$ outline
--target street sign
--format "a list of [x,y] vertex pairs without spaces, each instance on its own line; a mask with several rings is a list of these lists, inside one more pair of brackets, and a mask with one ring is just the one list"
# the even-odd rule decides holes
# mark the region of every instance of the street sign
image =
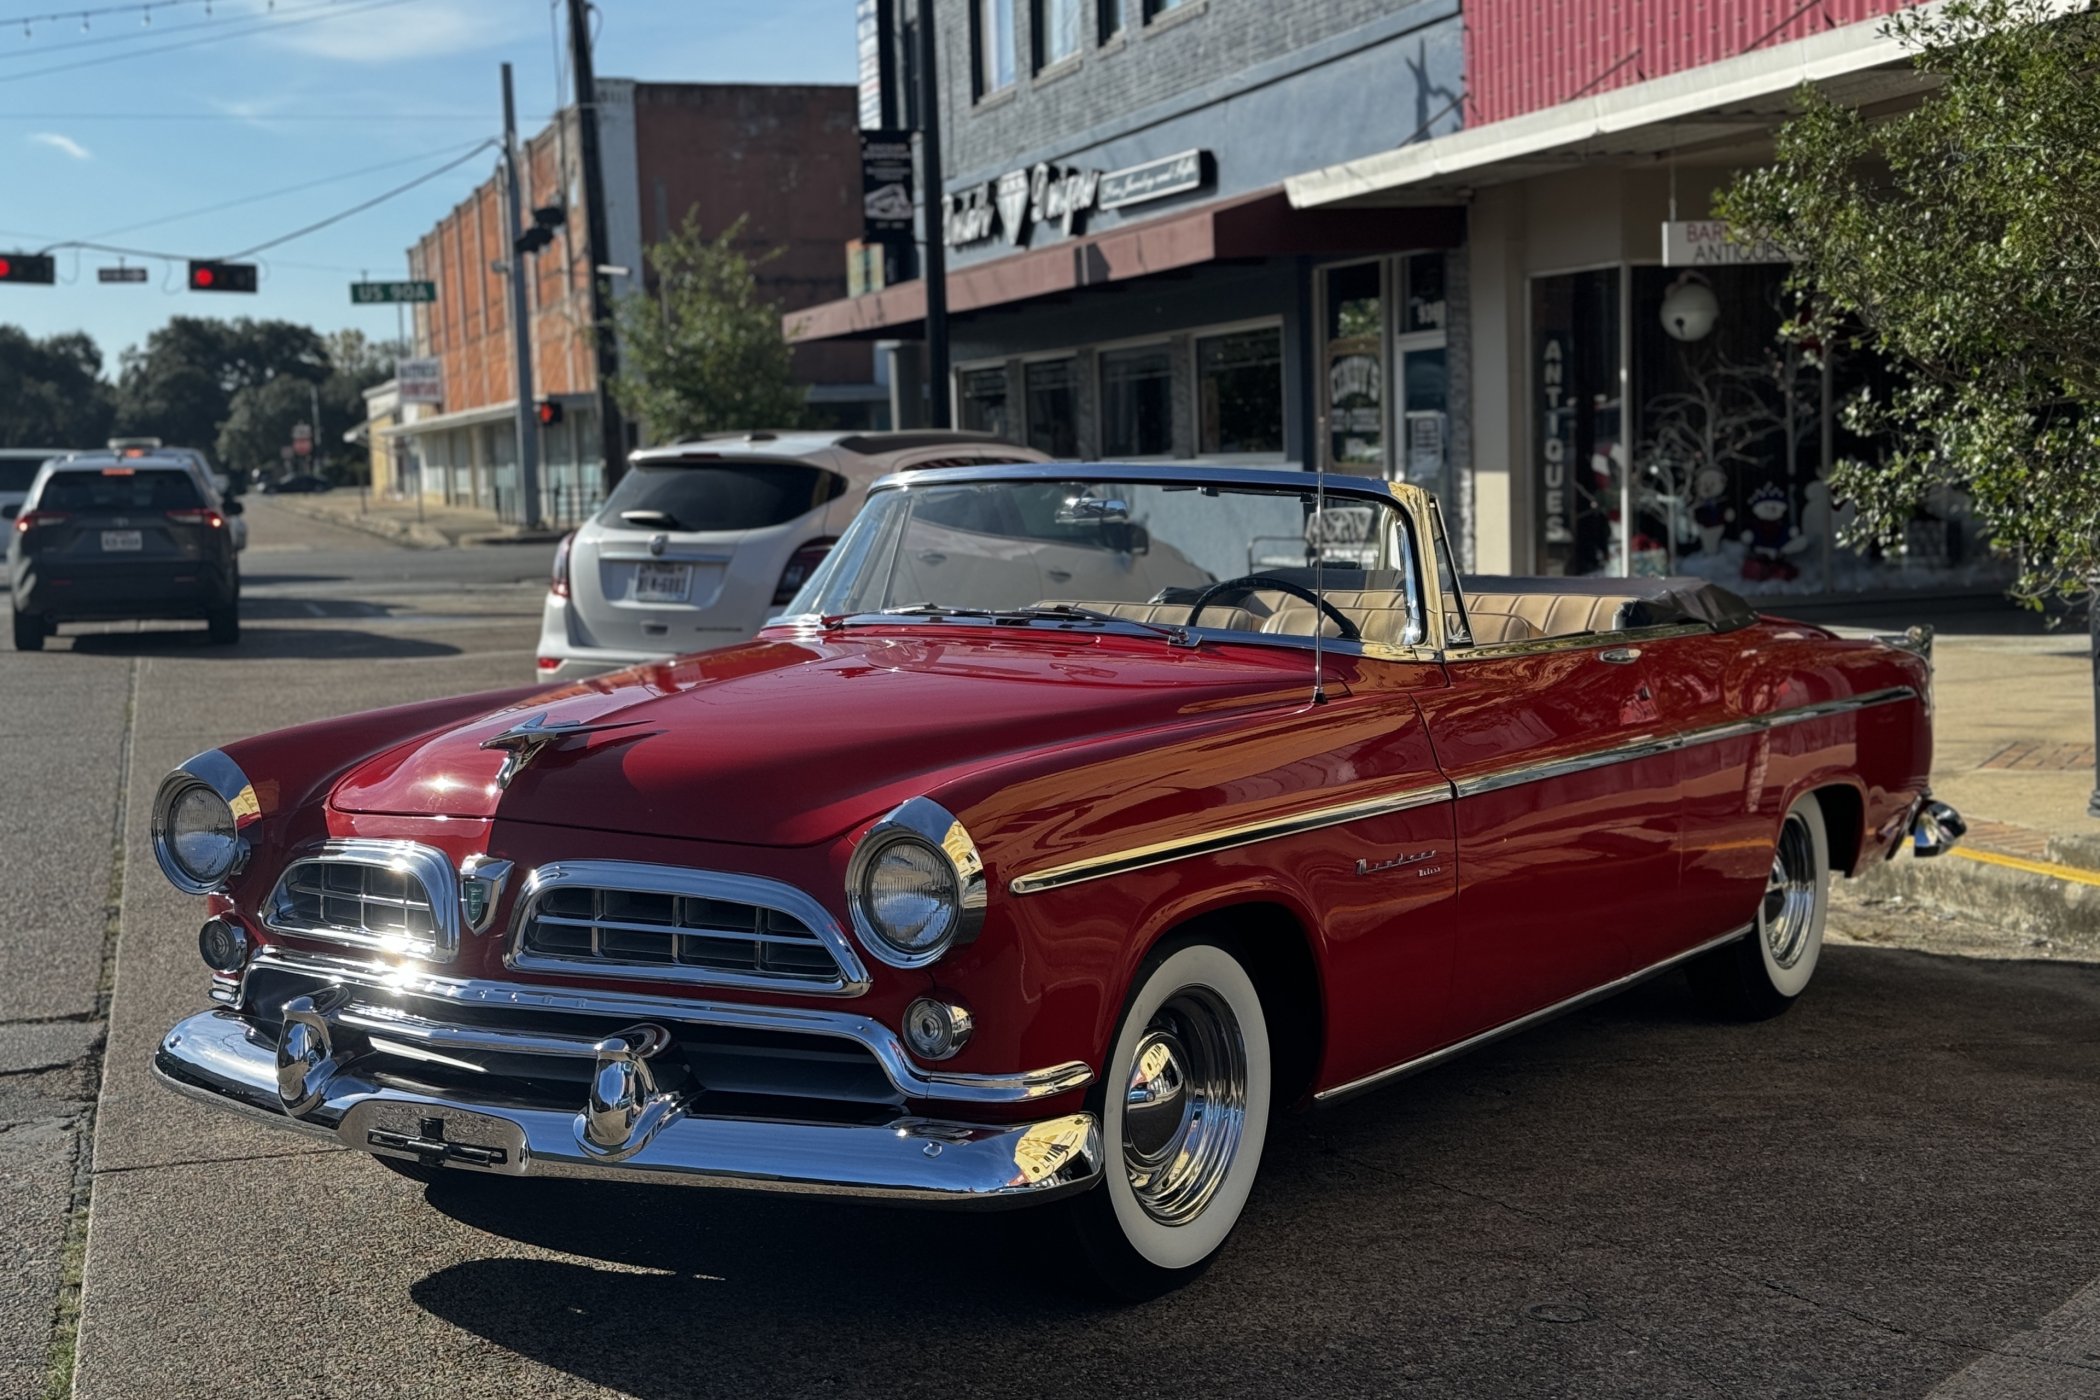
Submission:
[[392,282],[360,282],[350,284],[351,301],[357,305],[408,303],[414,304],[433,303],[437,300],[435,281],[409,280]]
[[143,267],[120,266],[97,268],[97,280],[101,283],[133,283],[142,284],[148,281],[148,270]]
[[396,376],[400,403],[441,404],[443,400],[442,360],[434,358],[401,359],[396,365]]

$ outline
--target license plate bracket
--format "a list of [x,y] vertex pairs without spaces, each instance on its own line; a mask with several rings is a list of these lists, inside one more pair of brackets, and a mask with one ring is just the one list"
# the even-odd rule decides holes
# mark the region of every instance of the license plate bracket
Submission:
[[346,1145],[372,1153],[422,1162],[426,1165],[517,1175],[524,1172],[527,1155],[523,1126],[499,1116],[447,1106],[389,1101],[369,1101],[353,1106],[346,1114],[337,1132]]
[[681,603],[687,601],[691,588],[692,568],[691,564],[646,562],[638,565],[632,595],[636,602],[670,602]]

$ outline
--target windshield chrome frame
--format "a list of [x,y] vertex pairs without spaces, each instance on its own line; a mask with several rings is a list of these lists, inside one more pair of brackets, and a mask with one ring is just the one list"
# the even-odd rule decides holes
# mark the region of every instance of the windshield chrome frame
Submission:
[[[1426,576],[1433,501],[1417,488],[1379,478],[1298,470],[1227,467],[1208,465],[1171,466],[1066,461],[1050,463],[951,467],[888,474],[870,485],[866,501],[873,501],[878,493],[946,485],[1054,482],[1082,479],[1099,483],[1275,490],[1310,496],[1317,489],[1332,498],[1360,501],[1395,510],[1405,532],[1404,590],[1419,642],[1407,647],[1332,638],[1321,643],[1331,654],[1389,660],[1432,659],[1443,652],[1444,630],[1441,609],[1433,603]],[[1195,643],[1203,641],[1246,643],[1312,650],[1313,638],[1199,626],[1179,628]],[[1015,623],[994,618],[924,616],[874,610],[846,615],[890,622],[1013,627]],[[1068,620],[1041,619],[1028,624],[1064,630],[1102,630],[1110,625],[1077,618]],[[824,621],[818,613],[774,616],[766,625],[811,628]],[[1133,632],[1152,631],[1132,623]]]

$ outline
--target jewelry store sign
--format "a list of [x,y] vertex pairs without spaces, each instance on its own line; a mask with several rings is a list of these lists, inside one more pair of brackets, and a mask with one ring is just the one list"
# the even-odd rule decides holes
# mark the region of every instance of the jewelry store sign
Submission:
[[942,198],[943,239],[949,247],[965,247],[1002,235],[1016,247],[1027,246],[1034,228],[1053,225],[1067,237],[1078,231],[1087,213],[1109,211],[1194,191],[1210,182],[1211,165],[1208,151],[1194,150],[1110,172],[1044,162],[969,186]]

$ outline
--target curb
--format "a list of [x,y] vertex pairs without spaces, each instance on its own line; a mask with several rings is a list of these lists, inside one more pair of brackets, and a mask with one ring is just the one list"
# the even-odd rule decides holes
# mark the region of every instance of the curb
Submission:
[[1863,873],[1853,885],[1861,897],[1873,901],[1889,900],[1958,915],[2050,941],[2054,945],[2100,954],[2100,870],[2049,860],[2037,860],[1976,847],[1959,847],[1943,856],[1921,861],[1906,852]]
[[303,518],[365,533],[406,547],[422,549],[442,549],[452,547],[453,541],[433,527],[412,522],[379,519],[363,514],[339,513],[286,503],[279,497],[270,497],[271,505]]

